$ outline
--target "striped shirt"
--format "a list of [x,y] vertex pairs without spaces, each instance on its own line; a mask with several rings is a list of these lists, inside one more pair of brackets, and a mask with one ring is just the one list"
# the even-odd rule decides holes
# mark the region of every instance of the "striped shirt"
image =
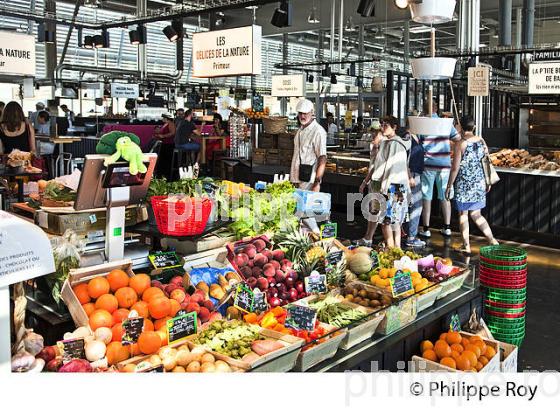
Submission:
[[[424,150],[424,161],[425,169],[431,170],[451,169],[451,146],[450,141],[457,141],[461,139],[456,129],[453,126],[449,136],[420,136]],[[433,114],[431,118],[438,118],[437,114]]]

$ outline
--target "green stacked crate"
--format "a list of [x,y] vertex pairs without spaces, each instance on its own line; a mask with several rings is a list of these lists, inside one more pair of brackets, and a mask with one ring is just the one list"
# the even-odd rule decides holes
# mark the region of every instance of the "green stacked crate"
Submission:
[[527,253],[522,249],[500,245],[498,246],[490,246],[481,248],[480,267],[480,279],[483,291],[485,319],[490,330],[497,340],[519,346],[523,341],[525,334],[526,297],[527,273]]

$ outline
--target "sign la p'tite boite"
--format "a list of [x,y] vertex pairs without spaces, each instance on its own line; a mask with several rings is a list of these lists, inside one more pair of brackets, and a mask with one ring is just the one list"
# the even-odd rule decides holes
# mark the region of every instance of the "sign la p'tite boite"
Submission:
[[193,76],[199,78],[207,78],[240,75],[260,75],[262,71],[261,64],[261,48],[262,30],[260,26],[253,25],[244,27],[222,30],[194,33],[192,46],[193,50],[192,62],[193,66]]
[[529,94],[560,94],[560,61],[551,61],[547,62],[529,63]]
[[35,48],[35,36],[3,31],[0,31],[0,74],[26,76],[35,76],[36,57]]

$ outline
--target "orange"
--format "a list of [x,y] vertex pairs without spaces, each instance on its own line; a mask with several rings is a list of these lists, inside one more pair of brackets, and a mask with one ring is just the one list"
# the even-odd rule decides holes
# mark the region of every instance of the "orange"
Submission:
[[114,323],[120,323],[127,318],[128,318],[130,311],[127,309],[120,308],[115,311],[112,316],[113,316]]
[[491,346],[487,346],[487,348],[484,354],[485,357],[489,360],[493,358],[496,354],[496,353],[495,349]]
[[137,343],[135,343],[130,345],[130,352],[131,356],[137,356],[141,354]]
[[451,357],[451,349],[447,342],[443,340],[439,340],[435,343],[434,348],[434,350],[440,360],[441,359],[447,357]]
[[432,342],[428,340],[425,340],[421,342],[420,348],[421,352],[424,352],[426,350],[433,350],[433,346],[434,347]]
[[474,343],[470,343],[465,349],[466,351],[470,351],[476,354],[477,359],[477,361],[481,354],[480,348],[476,345]]
[[453,350],[452,349],[451,356],[454,360],[458,360],[456,359],[461,356],[461,353],[455,350]]
[[472,343],[475,345],[480,349],[481,355],[484,355],[485,351],[486,353],[487,345],[482,341],[476,341]]
[[479,358],[479,362],[484,366],[489,362],[488,358],[483,355]]
[[462,338],[460,334],[457,332],[451,331],[447,333],[446,340],[449,345],[461,343]]
[[146,274],[139,274],[130,278],[129,282],[129,286],[135,290],[138,296],[142,296],[143,292],[147,289],[150,288],[151,281],[150,277]]
[[462,355],[457,358],[456,361],[456,367],[458,370],[465,371],[471,369],[471,364],[469,358],[463,355]]
[[88,290],[88,286],[85,282],[74,287],[73,286],[73,290],[78,300],[82,305],[88,303],[91,299]]
[[110,285],[107,279],[103,277],[98,277],[91,279],[88,283],[88,293],[91,298],[96,299],[100,297],[101,295],[109,293],[110,289]]
[[111,314],[107,311],[99,309],[93,312],[89,318],[89,322],[90,328],[94,331],[100,327],[107,327],[111,328],[113,325],[113,318]]
[[121,371],[122,372],[126,372],[130,373],[131,372],[135,372],[136,370],[136,365],[132,363],[128,363],[130,364],[125,365]]
[[462,353],[464,351],[464,347],[459,343],[455,343],[457,344],[453,344],[450,346],[453,351],[458,351],[456,352]]
[[423,351],[422,357],[425,359],[437,362],[438,360],[436,353],[432,350],[430,349]]
[[168,298],[164,297],[156,298],[151,299],[148,305],[149,312],[151,317],[155,319],[160,319],[164,317],[169,315],[171,311],[171,304]]
[[168,334],[167,329],[168,328],[164,327],[155,332],[159,335],[161,341],[161,345],[165,347],[168,343]]
[[148,303],[147,303],[143,301],[140,301],[135,303],[135,304],[131,306],[130,310],[135,310],[138,314],[140,316],[146,318],[149,316]]
[[175,317],[175,316],[180,309],[181,311],[181,306],[179,302],[177,300],[173,299],[169,299],[171,306],[170,315],[171,317]]
[[147,289],[146,289],[142,295],[142,301],[146,302],[150,301],[152,297],[156,295],[165,296],[164,292],[160,289],[155,287],[151,287]]
[[124,346],[119,342],[113,341],[107,345],[106,356],[109,365],[114,365],[122,361],[127,360],[130,356],[130,350],[131,350],[128,346]]
[[122,287],[115,292],[115,295],[118,302],[119,307],[124,308],[129,308],[133,305],[138,301],[138,297],[134,289],[130,287]]
[[482,370],[483,366],[480,362],[476,362],[478,363],[475,366],[476,370],[478,371]]
[[157,319],[153,324],[154,330],[158,330],[165,326],[166,326],[167,320],[171,319],[171,317],[170,316],[166,316],[163,318]]
[[122,337],[124,333],[124,330],[121,323],[116,323],[112,328],[112,342],[116,342],[114,341],[120,342],[122,341]]
[[146,318],[145,317],[144,322],[143,331],[150,331],[154,330],[154,325],[152,321]]
[[453,358],[447,357],[444,358],[440,360],[440,364],[451,368],[454,369],[456,369],[456,362]]
[[470,344],[469,340],[465,337],[466,338],[462,338],[461,343],[464,348],[465,348]]
[[475,353],[469,350],[465,350],[461,355],[469,359],[470,363],[470,367],[474,367],[476,364],[478,360],[478,359]]
[[90,302],[83,305],[82,306],[84,310],[88,317],[96,310],[95,305],[95,304]]
[[98,309],[102,309],[107,311],[111,314],[117,310],[119,306],[118,305],[117,298],[114,296],[110,294],[103,294],[96,300],[95,304],[95,308]]
[[445,341],[447,337],[447,333],[442,333],[439,338],[439,340],[443,340]]
[[162,341],[160,337],[157,332],[151,331],[145,331],[139,336],[138,341],[138,346],[140,350],[143,354],[151,354],[156,353],[161,346],[162,345]]
[[107,276],[107,280],[109,281],[111,291],[114,292],[123,287],[128,286],[129,281],[129,277],[127,273],[119,269],[115,269],[110,272]]
[[474,343],[476,341],[483,341],[481,337],[477,335],[473,335],[475,336],[471,336],[469,340],[471,342],[469,343]]

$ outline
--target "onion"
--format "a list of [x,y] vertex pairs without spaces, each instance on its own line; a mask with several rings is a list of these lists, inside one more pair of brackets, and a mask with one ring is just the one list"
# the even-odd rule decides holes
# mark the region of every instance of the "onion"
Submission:
[[33,364],[29,369],[28,372],[31,373],[41,373],[46,364],[44,360],[40,358],[36,358]]
[[92,335],[92,334],[91,330],[87,327],[83,326],[79,327],[73,332],[73,337],[76,338],[85,338]]
[[100,341],[101,341],[106,344],[106,345],[110,343],[112,339],[112,332],[110,328],[106,327],[100,327],[96,329],[95,334],[95,338]]
[[101,359],[105,356],[106,350],[106,346],[104,342],[98,340],[94,340],[89,342],[85,345],[85,349],[86,357],[90,362],[95,362]]
[[42,336],[33,332],[28,332],[23,339],[25,350],[29,353],[34,356],[40,353],[44,346],[44,340]]
[[35,361],[35,357],[31,354],[25,351],[21,351],[12,357],[11,366],[12,372],[27,372],[33,365]]
[[435,265],[434,257],[432,253],[416,261],[420,270],[425,270],[429,268],[433,268]]
[[436,264],[436,269],[439,274],[448,275],[450,274],[453,269],[453,266],[449,266],[445,264],[440,260],[438,260]]

